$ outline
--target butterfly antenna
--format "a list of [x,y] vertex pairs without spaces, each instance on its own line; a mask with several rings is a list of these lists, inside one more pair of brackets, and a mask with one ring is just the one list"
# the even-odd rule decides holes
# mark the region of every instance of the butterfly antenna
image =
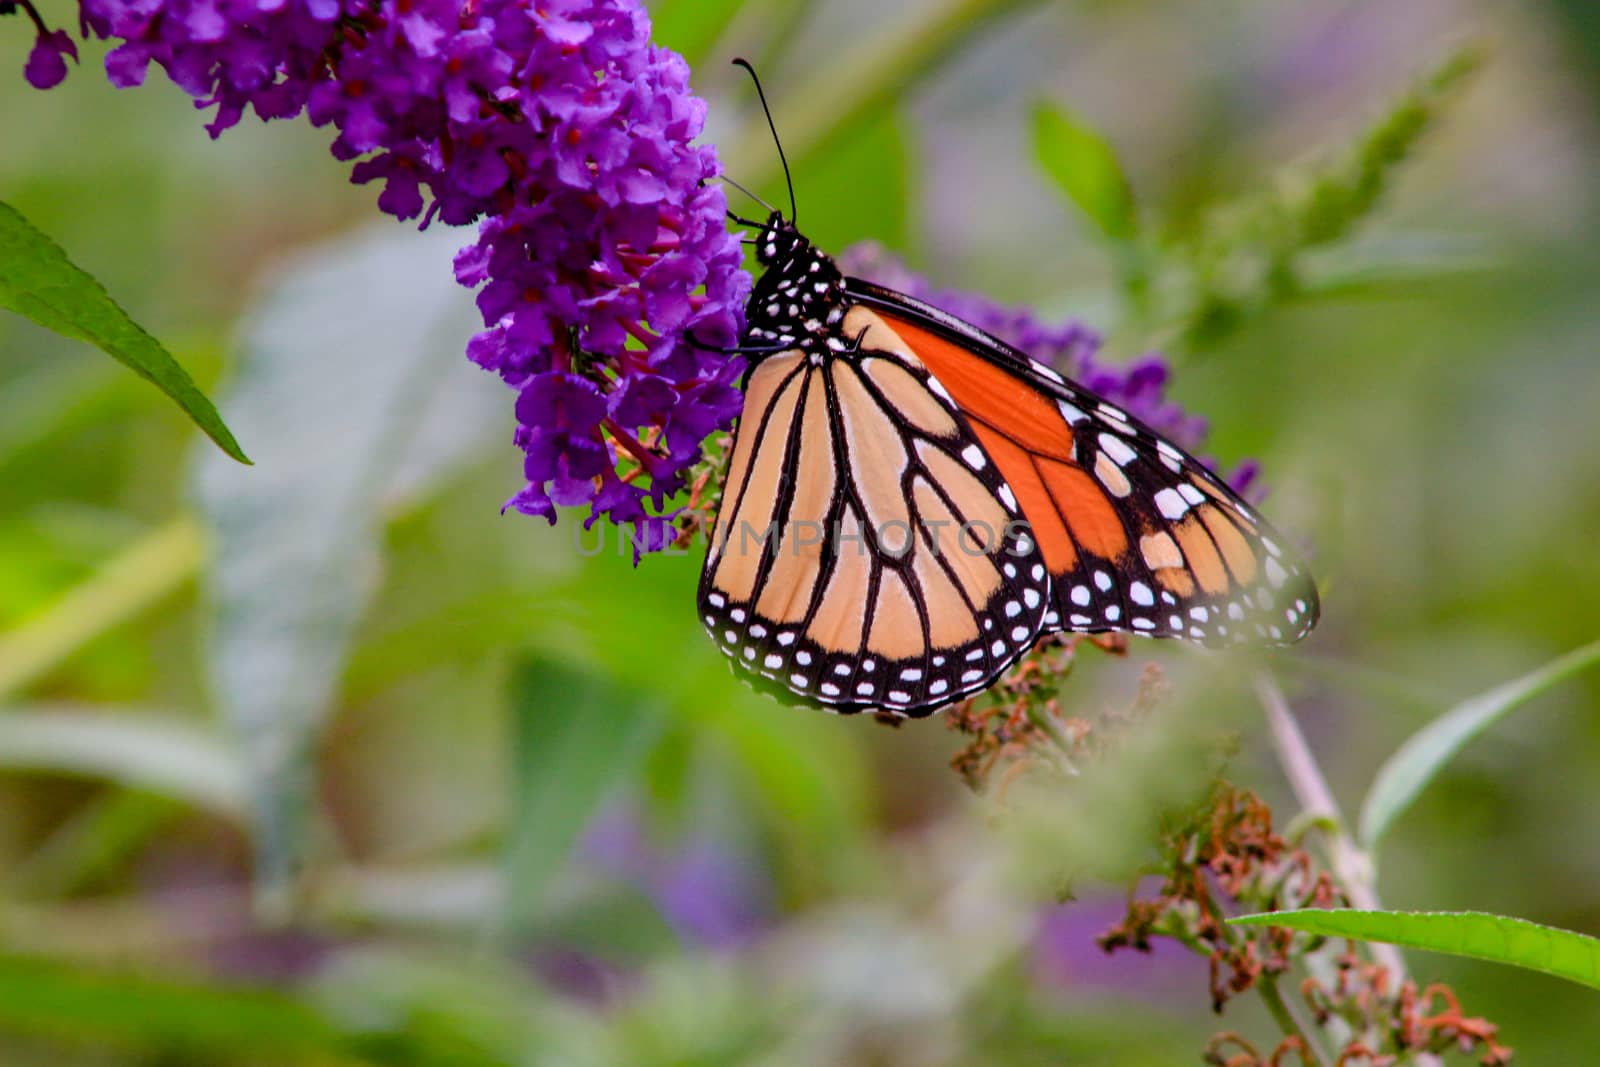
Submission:
[[720,180],[731,186],[770,211],[777,211],[774,206],[745,186],[728,176],[719,174],[715,176]]
[[737,58],[732,61],[734,65],[741,66],[750,74],[769,125],[785,176],[791,207],[790,223],[795,224],[797,211],[792,178],[778,134],[759,79],[751,64],[743,58]]

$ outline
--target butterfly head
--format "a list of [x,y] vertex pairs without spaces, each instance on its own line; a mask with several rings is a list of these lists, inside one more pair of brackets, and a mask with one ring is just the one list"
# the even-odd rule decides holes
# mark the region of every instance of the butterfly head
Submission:
[[759,342],[796,343],[801,349],[822,351],[843,312],[840,302],[844,279],[831,258],[819,250],[780,212],[771,213],[756,242],[757,259],[765,269],[752,292],[746,311],[751,336]]
[[780,211],[774,210],[768,217],[757,240],[755,248],[758,262],[765,268],[781,267],[811,250],[810,243]]

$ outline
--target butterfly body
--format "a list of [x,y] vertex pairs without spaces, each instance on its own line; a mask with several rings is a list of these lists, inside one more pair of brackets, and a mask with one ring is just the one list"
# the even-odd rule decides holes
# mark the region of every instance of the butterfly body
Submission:
[[1290,643],[1310,631],[1318,612],[1314,585],[1251,508],[1193,459],[1137,420],[979,329],[902,294],[845,275],[776,211],[756,239],[757,256],[765,268],[747,304],[747,350],[753,353],[718,519],[699,588],[699,614],[718,646],[743,669],[829,710],[917,718],[984,689],[1046,633],[1121,631],[1218,643]]

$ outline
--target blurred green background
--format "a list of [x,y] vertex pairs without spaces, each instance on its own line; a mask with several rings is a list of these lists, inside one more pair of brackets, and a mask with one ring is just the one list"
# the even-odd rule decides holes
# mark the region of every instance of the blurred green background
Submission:
[[[222,460],[169,403],[96,351],[0,315],[0,1064],[1157,1064],[1194,1062],[1213,1029],[1271,1032],[1250,1002],[1210,1016],[1204,963],[1175,952],[1105,960],[1094,947],[1168,811],[1198,802],[1217,767],[1293,814],[1240,658],[1139,642],[1126,660],[1086,655],[1064,695],[1085,716],[1127,704],[1145,662],[1162,663],[1174,695],[1092,783],[1063,792],[1054,825],[1018,828],[946,768],[960,740],[935,719],[898,730],[779,706],[735,683],[693,616],[699,552],[631,565],[614,537],[497,513],[520,482],[510,394],[461,354],[476,313],[448,267],[465,234],[386,223],[308,123],[243,123],[212,144],[185,96],[158,75],[139,92],[109,88],[94,44],[62,87],[40,94],[21,79],[28,34],[10,19],[0,71],[0,195],[54,237],[216,395],[255,468]],[[828,249],[875,238],[940,283],[1089,322],[1120,358],[1157,346],[1174,356],[1174,396],[1212,421],[1212,454],[1262,460],[1273,521],[1311,544],[1326,614],[1311,640],[1273,660],[1348,811],[1394,746],[1442,709],[1600,635],[1600,140],[1600,25],[1582,0],[1513,5],[1473,0],[997,3],[961,0],[922,5],[661,0],[657,39],[689,55],[728,171],[777,196],[776,161],[733,54],[755,58],[789,146],[804,228]],[[1185,331],[1122,294],[1126,265],[1034,162],[1028,114],[1040,99],[1067,107],[1116,147],[1159,258],[1220,204],[1292,187],[1295,165],[1335,157],[1394,97],[1467,40],[1487,57],[1352,238],[1305,265],[1314,285],[1242,308],[1215,330]],[[1386,905],[1488,910],[1600,933],[1600,677],[1578,678],[1532,704],[1468,749],[1397,826],[1377,860]],[[1593,995],[1550,978],[1414,953],[1417,977],[1444,979],[1531,1064],[1591,1062],[1600,1024]]]

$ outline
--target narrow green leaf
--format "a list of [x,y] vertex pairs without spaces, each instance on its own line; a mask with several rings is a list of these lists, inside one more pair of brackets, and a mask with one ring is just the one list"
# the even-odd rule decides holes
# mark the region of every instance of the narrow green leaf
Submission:
[[445,226],[425,232],[389,225],[314,248],[286,265],[244,318],[239,372],[224,401],[231,421],[260,442],[256,477],[238,479],[215,455],[202,455],[195,473],[196,497],[212,533],[207,664],[216,698],[239,745],[248,784],[261,903],[280,906],[299,864],[310,808],[311,745],[336,693],[353,634],[380,579],[382,523],[396,493],[415,493],[497,431],[509,414],[499,384],[466,364],[462,347],[476,324],[471,295],[452,278],[450,259],[465,237]]
[[62,249],[9,205],[0,201],[0,305],[62,335],[92,343],[165,392],[229,456],[242,463],[250,462],[213,406],[182,367],[161,344],[130,319],[93,277],[73,264]]
[[54,707],[17,709],[0,716],[0,768],[104,778],[129,787],[150,790],[189,801],[234,818],[244,812],[243,775],[235,754],[213,731],[171,716]]
[[151,531],[21,626],[0,637],[0,702],[40,679],[88,643],[140,613],[191,579],[198,568],[204,551],[201,532],[194,521],[185,515]]
[[1577,673],[1600,662],[1600,640],[1572,651],[1533,672],[1458,704],[1409,738],[1381,767],[1363,803],[1360,821],[1360,838],[1365,848],[1374,849],[1395,819],[1461,749],[1511,711]]
[[208,986],[199,983],[170,981],[124,973],[86,973],[80,969],[41,960],[0,957],[0,1028],[9,1034],[20,1034],[76,1045],[91,1044],[149,1050],[157,1055],[139,1058],[147,1062],[237,1062],[241,1048],[278,1062],[339,1046],[341,1037],[320,1014],[280,993],[265,990]]
[[1519,919],[1478,912],[1414,912],[1306,909],[1241,916],[1228,920],[1231,924],[1282,927],[1321,935],[1382,942],[1513,965],[1562,977],[1600,990],[1600,939]]
[[508,872],[507,923],[515,928],[537,911],[544,888],[566,858],[583,827],[640,756],[661,725],[660,712],[636,692],[628,692],[598,675],[540,659],[523,662],[513,680],[512,709],[515,717],[514,778],[516,792],[506,856]]
[[1126,240],[1134,236],[1136,225],[1135,207],[1129,184],[1112,147],[1104,137],[1072,113],[1048,101],[1039,101],[1031,111],[1031,128],[1034,154],[1044,170],[1068,197],[1105,235],[1116,240]]
[[8,882],[16,896],[31,900],[67,900],[89,889],[112,884],[116,878],[125,874],[136,856],[192,813],[192,807],[172,797],[136,788],[108,792],[89,798],[62,821],[23,859],[8,870]]

